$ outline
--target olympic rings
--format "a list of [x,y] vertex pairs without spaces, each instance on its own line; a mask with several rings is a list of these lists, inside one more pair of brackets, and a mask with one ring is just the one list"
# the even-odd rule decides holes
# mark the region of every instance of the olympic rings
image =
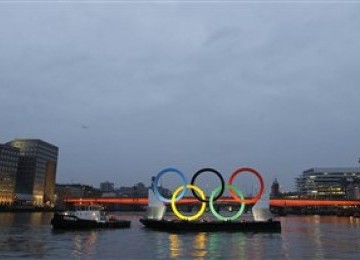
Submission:
[[231,185],[232,185],[234,178],[239,174],[243,172],[249,172],[254,174],[258,179],[260,183],[260,189],[259,191],[254,198],[250,200],[246,200],[238,198],[236,194],[231,190],[229,190],[229,191],[231,195],[236,201],[240,202],[244,202],[245,204],[256,203],[261,197],[264,191],[264,182],[262,176],[255,170],[251,168],[240,168],[236,170],[235,170],[230,177],[229,180],[228,184]]
[[[181,219],[189,221],[198,219],[204,212],[206,208],[206,203],[204,202],[202,202],[200,210],[194,215],[192,216],[185,216],[180,213],[177,209],[175,204],[176,200],[175,199],[179,192],[183,190],[184,188],[183,186],[179,186],[175,191],[172,196],[171,205],[173,211],[176,216]],[[198,187],[194,185],[189,184],[185,186],[189,189],[195,190],[196,192],[200,194],[200,196],[203,200],[205,199],[205,195],[203,191]]]
[[186,186],[187,186],[188,181],[186,179],[183,173],[176,169],[169,167],[171,168],[166,168],[159,172],[155,178],[154,182],[152,184],[154,193],[158,198],[160,200],[164,202],[170,202],[174,199],[168,199],[162,196],[159,191],[158,188],[158,183],[161,176],[168,172],[174,172],[182,179],[183,185],[183,189],[180,195],[176,199],[176,201],[180,200],[185,194],[187,190]]
[[[180,219],[189,221],[198,219],[204,212],[206,208],[206,203],[209,203],[209,206],[212,213],[217,219],[225,221],[233,221],[240,217],[244,210],[246,204],[256,203],[260,199],[264,192],[264,182],[260,173],[251,168],[239,168],[232,173],[226,185],[224,184],[224,180],[221,174],[213,168],[204,168],[196,172],[191,179],[191,184],[188,183],[183,173],[176,169],[169,167],[171,168],[166,168],[159,172],[156,177],[153,177],[152,185],[151,186],[157,198],[161,201],[171,203],[171,207],[175,215]],[[260,184],[260,189],[254,198],[249,200],[245,199],[243,194],[239,189],[232,185],[234,180],[237,175],[244,172],[250,172],[256,176]],[[223,217],[214,209],[214,202],[222,196],[225,188],[229,190],[231,197],[237,202],[241,203],[239,210],[233,217]],[[178,187],[172,195],[171,199],[167,199],[160,194],[158,187],[158,183],[161,176],[169,172],[174,172],[181,178],[183,185]],[[201,203],[200,209],[194,216],[187,216],[183,215],[178,211],[175,203],[185,196],[187,189],[191,189],[193,194]],[[208,200],[207,200],[203,190],[201,190],[198,186],[194,185],[196,178],[202,173],[207,171],[214,173],[218,176],[221,182],[221,186],[219,186],[214,190],[212,192]]]
[[[233,216],[231,217],[224,217],[218,213],[215,209],[213,204],[215,195],[219,193],[220,193],[221,188],[220,186],[216,188],[211,194],[209,203],[210,209],[213,215],[218,219],[224,221],[232,221],[238,219],[242,214],[245,208],[245,203],[241,201],[241,205],[238,212]],[[230,190],[234,190],[241,199],[244,200],[244,197],[241,191],[234,186],[226,185],[226,188]]]
[[[216,170],[212,168],[203,168],[195,173],[193,176],[191,180],[191,185],[194,185],[195,181],[195,180],[201,173],[206,172],[211,172],[217,175],[221,181],[220,192],[218,192],[217,196],[214,198],[212,199],[215,201],[220,198],[223,194],[225,187],[225,183],[223,178],[221,174]],[[191,189],[192,193],[199,201],[204,202],[209,202],[209,200],[203,199],[198,196],[194,189]]]

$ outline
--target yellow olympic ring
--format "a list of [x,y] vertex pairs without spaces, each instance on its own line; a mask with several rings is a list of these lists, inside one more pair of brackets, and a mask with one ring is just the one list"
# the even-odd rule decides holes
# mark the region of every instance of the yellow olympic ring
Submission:
[[[203,202],[202,201],[200,210],[194,215],[192,216],[187,216],[183,215],[177,210],[176,205],[176,200],[177,196],[184,188],[184,186],[179,186],[175,191],[172,196],[171,202],[171,206],[174,213],[179,219],[185,220],[189,221],[198,219],[204,212],[206,208],[206,202]],[[203,191],[198,187],[194,185],[189,184],[185,186],[187,187],[185,188],[192,189],[197,192],[200,196],[201,199],[205,200],[207,198],[206,197]]]

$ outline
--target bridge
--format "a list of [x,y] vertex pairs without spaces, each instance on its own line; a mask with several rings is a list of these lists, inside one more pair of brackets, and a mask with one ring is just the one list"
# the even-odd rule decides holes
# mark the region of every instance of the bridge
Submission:
[[[269,202],[271,206],[280,207],[296,207],[319,206],[360,206],[360,200],[340,200],[298,199],[270,199]],[[70,203],[83,203],[106,204],[129,205],[139,205],[144,206],[148,204],[148,198],[120,198],[116,197],[106,198],[98,197],[100,198],[65,198],[63,202]],[[201,203],[195,198],[191,197],[185,197],[177,202],[177,204],[188,205],[192,205]],[[239,202],[235,201],[232,197],[224,197],[217,200],[217,203],[221,204],[230,205],[238,204]],[[250,198],[244,200],[245,204],[249,205],[254,204],[254,200]]]

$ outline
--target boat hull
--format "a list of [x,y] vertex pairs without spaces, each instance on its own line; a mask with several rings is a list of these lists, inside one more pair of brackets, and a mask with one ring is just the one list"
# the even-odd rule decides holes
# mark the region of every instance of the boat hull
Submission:
[[51,223],[54,229],[65,229],[70,230],[83,229],[106,228],[130,228],[131,224],[131,221],[125,220],[111,220],[102,222],[98,222],[93,220],[88,220],[80,219],[74,216],[70,216],[58,214],[55,213],[53,218],[51,221]]
[[144,218],[139,221],[147,228],[160,231],[175,232],[281,232],[281,225],[280,221],[248,221],[244,222],[236,221],[190,221],[168,220],[162,220],[146,219]]

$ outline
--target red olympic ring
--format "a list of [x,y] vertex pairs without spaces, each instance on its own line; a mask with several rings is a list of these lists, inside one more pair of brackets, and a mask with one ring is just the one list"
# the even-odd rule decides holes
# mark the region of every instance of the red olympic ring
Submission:
[[255,203],[260,199],[264,192],[264,182],[262,177],[260,173],[259,173],[255,170],[251,168],[240,168],[236,170],[235,170],[230,177],[228,183],[228,185],[232,185],[234,178],[239,174],[243,172],[249,172],[254,174],[258,179],[260,183],[260,189],[259,191],[253,199],[248,200],[244,199],[245,200],[240,199],[233,190],[230,189],[229,191],[232,198],[237,201],[242,203],[249,204]]

